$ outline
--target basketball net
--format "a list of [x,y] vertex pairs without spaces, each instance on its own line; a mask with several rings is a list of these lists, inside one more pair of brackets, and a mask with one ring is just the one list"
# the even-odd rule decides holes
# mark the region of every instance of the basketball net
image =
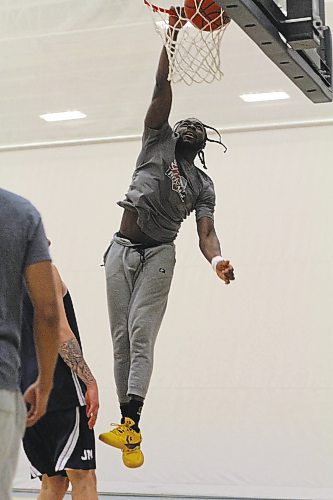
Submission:
[[[174,83],[182,81],[188,85],[205,82],[210,83],[216,80],[221,80],[223,73],[220,66],[220,45],[226,28],[230,22],[230,18],[223,16],[223,10],[218,21],[219,27],[215,29],[209,25],[205,27],[205,31],[200,29],[190,22],[197,16],[200,15],[199,10],[203,0],[197,0],[198,8],[189,19],[180,15],[179,18],[184,24],[182,28],[169,27],[169,16],[173,12],[169,9],[154,5],[148,0],[143,1],[150,9],[155,29],[161,37],[169,59],[169,69],[168,80]],[[172,30],[178,30],[176,44],[172,36]]]

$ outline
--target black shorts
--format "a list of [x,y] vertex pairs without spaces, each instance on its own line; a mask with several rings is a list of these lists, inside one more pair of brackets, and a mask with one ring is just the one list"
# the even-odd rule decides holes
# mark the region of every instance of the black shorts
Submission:
[[78,406],[78,407],[60,411],[49,412],[37,422],[34,426],[27,428],[23,440],[23,446],[31,467],[31,478],[39,477],[46,473],[49,476],[61,475],[66,476],[66,469],[85,470],[96,469],[95,454],[95,442],[94,431],[88,428],[88,420],[85,406]]

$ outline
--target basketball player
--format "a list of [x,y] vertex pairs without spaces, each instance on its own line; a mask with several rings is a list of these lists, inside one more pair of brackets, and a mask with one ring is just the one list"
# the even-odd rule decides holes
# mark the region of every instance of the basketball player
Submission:
[[[101,441],[122,450],[123,463],[128,467],[140,467],[144,460],[140,445],[142,438],[139,427],[139,422],[153,367],[153,356],[155,340],[165,311],[175,263],[175,249],[174,242],[182,221],[195,209],[200,249],[220,279],[227,284],[234,279],[233,267],[221,255],[220,244],[215,231],[213,218],[215,199],[213,182],[207,174],[195,166],[194,161],[198,155],[205,167],[203,150],[208,139],[205,125],[199,119],[191,118],[180,121],[173,131],[168,122],[172,100],[172,90],[168,78],[169,61],[164,47],[159,61],[153,98],[146,116],[141,150],[126,198],[118,203],[124,210],[119,231],[114,237],[104,257],[107,285],[107,294],[114,353],[114,373],[122,418],[121,423],[113,430],[100,435]],[[169,25],[175,42],[181,22],[176,13],[170,17]]]
[[[11,498],[12,482],[16,467],[20,443],[26,425],[33,425],[45,414],[51,388],[59,341],[59,314],[60,306],[58,302],[54,283],[47,240],[40,215],[34,206],[22,197],[4,190],[0,188],[0,339],[0,443],[1,448],[0,459],[0,500],[7,500]],[[23,280],[24,278],[35,310],[35,340],[38,359],[35,374],[23,397],[31,405],[27,416],[19,385],[20,359],[19,354]]]
[[[46,415],[35,425],[26,430],[23,440],[23,446],[31,465],[31,478],[39,477],[42,481],[38,500],[59,500],[64,498],[70,482],[72,486],[72,498],[78,500],[97,500],[95,468],[95,441],[93,428],[97,417],[99,406],[97,383],[83,357],[78,328],[70,295],[55,266],[52,267],[58,296],[62,304],[60,315],[60,340],[59,353],[54,376],[54,384],[50,396]],[[21,387],[23,391],[34,377],[36,369],[36,354],[32,344],[34,311],[28,295],[25,293],[23,304],[22,337],[21,355],[22,359],[22,378]]]

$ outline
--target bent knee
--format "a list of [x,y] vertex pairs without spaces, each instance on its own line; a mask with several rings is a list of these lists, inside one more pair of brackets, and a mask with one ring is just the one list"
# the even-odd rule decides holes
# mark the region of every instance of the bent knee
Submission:
[[75,469],[71,469],[66,471],[70,481],[71,482],[73,486],[77,485],[81,483],[90,484],[96,485],[96,477],[95,470],[84,470],[80,469],[74,470]]
[[52,476],[50,477],[45,474],[42,477],[41,490],[48,493],[53,495],[51,496],[56,500],[62,500],[67,490],[69,485],[69,481],[67,477],[63,476]]

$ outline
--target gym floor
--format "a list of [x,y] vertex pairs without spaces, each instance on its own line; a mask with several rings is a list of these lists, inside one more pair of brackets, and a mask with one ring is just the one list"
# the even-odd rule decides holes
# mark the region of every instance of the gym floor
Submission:
[[[109,494],[101,493],[98,498],[105,500],[178,500],[185,499],[192,500],[223,500],[241,500],[241,499],[222,497],[197,497],[181,496],[177,496],[151,495],[138,495],[124,494],[120,495],[116,494]],[[12,500],[27,500],[36,499],[38,494],[38,490],[24,491],[17,491],[17,490],[13,492],[13,496]],[[70,499],[71,497],[70,493],[66,493],[66,498]],[[260,500],[258,499],[251,499],[254,500]]]

